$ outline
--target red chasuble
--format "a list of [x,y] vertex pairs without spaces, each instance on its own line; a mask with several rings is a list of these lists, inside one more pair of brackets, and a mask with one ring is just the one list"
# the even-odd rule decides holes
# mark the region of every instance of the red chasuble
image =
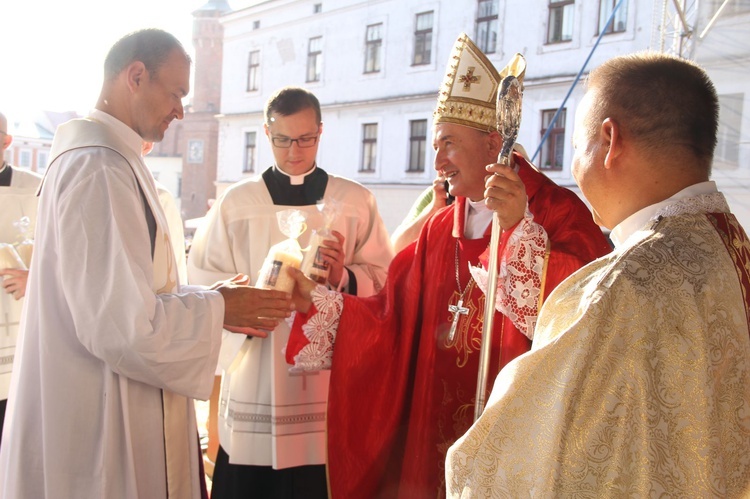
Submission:
[[[470,282],[469,263],[476,265],[490,242],[490,227],[481,239],[469,240],[463,237],[465,198],[458,198],[457,202],[433,216],[423,228],[417,241],[398,254],[390,266],[386,287],[378,295],[364,299],[344,295],[344,305],[335,342],[328,409],[328,471],[332,498],[444,498],[444,466],[447,449],[472,425],[485,296],[472,280],[462,300],[469,313],[460,317],[456,335],[452,341],[447,338],[453,316],[448,307],[456,304],[461,293],[456,282],[456,247],[458,243],[459,281],[463,288]],[[550,240],[543,286],[544,296],[572,272],[611,249],[584,203],[571,191],[559,187],[516,156],[535,222],[543,226]],[[495,313],[490,382],[504,365],[530,349],[530,340],[499,312]],[[292,358],[298,351],[291,338],[287,358]],[[506,244],[510,230],[502,237],[500,255]],[[301,335],[299,314],[293,335]]]

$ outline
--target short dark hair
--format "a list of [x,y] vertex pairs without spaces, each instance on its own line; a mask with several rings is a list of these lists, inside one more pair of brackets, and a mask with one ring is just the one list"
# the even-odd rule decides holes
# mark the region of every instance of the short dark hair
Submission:
[[[588,87],[596,93],[592,103],[592,112],[589,127],[598,127],[606,117],[612,118],[644,148],[655,151],[673,147],[682,147],[692,152],[709,173],[717,140],[719,105],[715,87],[704,70],[693,62],[668,54],[646,51],[612,58],[591,72],[588,78]],[[589,136],[596,131],[588,129]]]
[[276,113],[282,116],[289,116],[305,109],[311,108],[315,111],[318,124],[322,121],[320,104],[318,99],[312,92],[300,87],[287,86],[276,91],[267,101],[264,109],[265,123],[270,125],[271,121],[271,114]]
[[143,63],[149,73],[150,77],[154,77],[160,67],[167,59],[174,49],[179,49],[184,55],[188,63],[192,61],[183,46],[175,36],[165,31],[153,28],[149,28],[132,32],[124,36],[113,45],[105,59],[104,68],[104,80],[109,80],[117,76],[122,70],[135,61],[139,61]]

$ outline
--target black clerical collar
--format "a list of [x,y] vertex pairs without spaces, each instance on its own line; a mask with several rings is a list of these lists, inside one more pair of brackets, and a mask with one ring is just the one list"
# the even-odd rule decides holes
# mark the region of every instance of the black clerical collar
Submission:
[[12,177],[12,168],[4,161],[0,170],[0,186],[10,186],[11,181]]
[[262,175],[264,181],[275,205],[302,206],[313,205],[323,198],[327,186],[328,176],[324,170],[316,167],[309,173],[304,175],[303,183],[299,185],[292,185],[292,178],[273,165],[265,171]]

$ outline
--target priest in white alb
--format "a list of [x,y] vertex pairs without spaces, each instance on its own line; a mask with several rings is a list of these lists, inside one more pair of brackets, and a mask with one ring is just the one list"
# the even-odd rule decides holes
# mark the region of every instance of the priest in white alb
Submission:
[[248,288],[241,275],[207,289],[180,285],[167,225],[154,182],[141,157],[142,141],[159,141],[172,120],[183,118],[182,98],[189,92],[190,58],[175,37],[160,30],[150,29],[130,33],[117,42],[107,55],[101,94],[90,116],[60,125],[53,141],[50,164],[40,190],[36,237],[0,455],[0,497],[19,499],[70,498],[199,498],[204,495],[193,399],[209,397],[224,324],[250,332],[250,327],[270,327],[289,314],[290,300],[282,293]]

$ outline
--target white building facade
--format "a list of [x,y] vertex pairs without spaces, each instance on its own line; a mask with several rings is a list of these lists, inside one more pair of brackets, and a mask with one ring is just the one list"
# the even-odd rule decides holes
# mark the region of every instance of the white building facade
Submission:
[[434,179],[431,118],[453,43],[461,32],[467,32],[500,70],[516,51],[527,59],[522,123],[519,139],[539,167],[557,183],[576,189],[570,171],[572,156],[571,135],[576,107],[584,91],[579,77],[612,56],[648,49],[677,52],[706,66],[722,98],[722,127],[714,175],[744,224],[750,228],[750,124],[748,120],[750,77],[750,0],[677,0],[459,0],[455,1],[351,0],[269,0],[223,16],[224,41],[217,183],[217,196],[226,185],[265,170],[274,160],[263,130],[263,105],[270,94],[284,85],[300,85],[316,93],[322,105],[324,128],[317,163],[327,171],[359,181],[374,192],[387,227],[394,230],[417,196]]

